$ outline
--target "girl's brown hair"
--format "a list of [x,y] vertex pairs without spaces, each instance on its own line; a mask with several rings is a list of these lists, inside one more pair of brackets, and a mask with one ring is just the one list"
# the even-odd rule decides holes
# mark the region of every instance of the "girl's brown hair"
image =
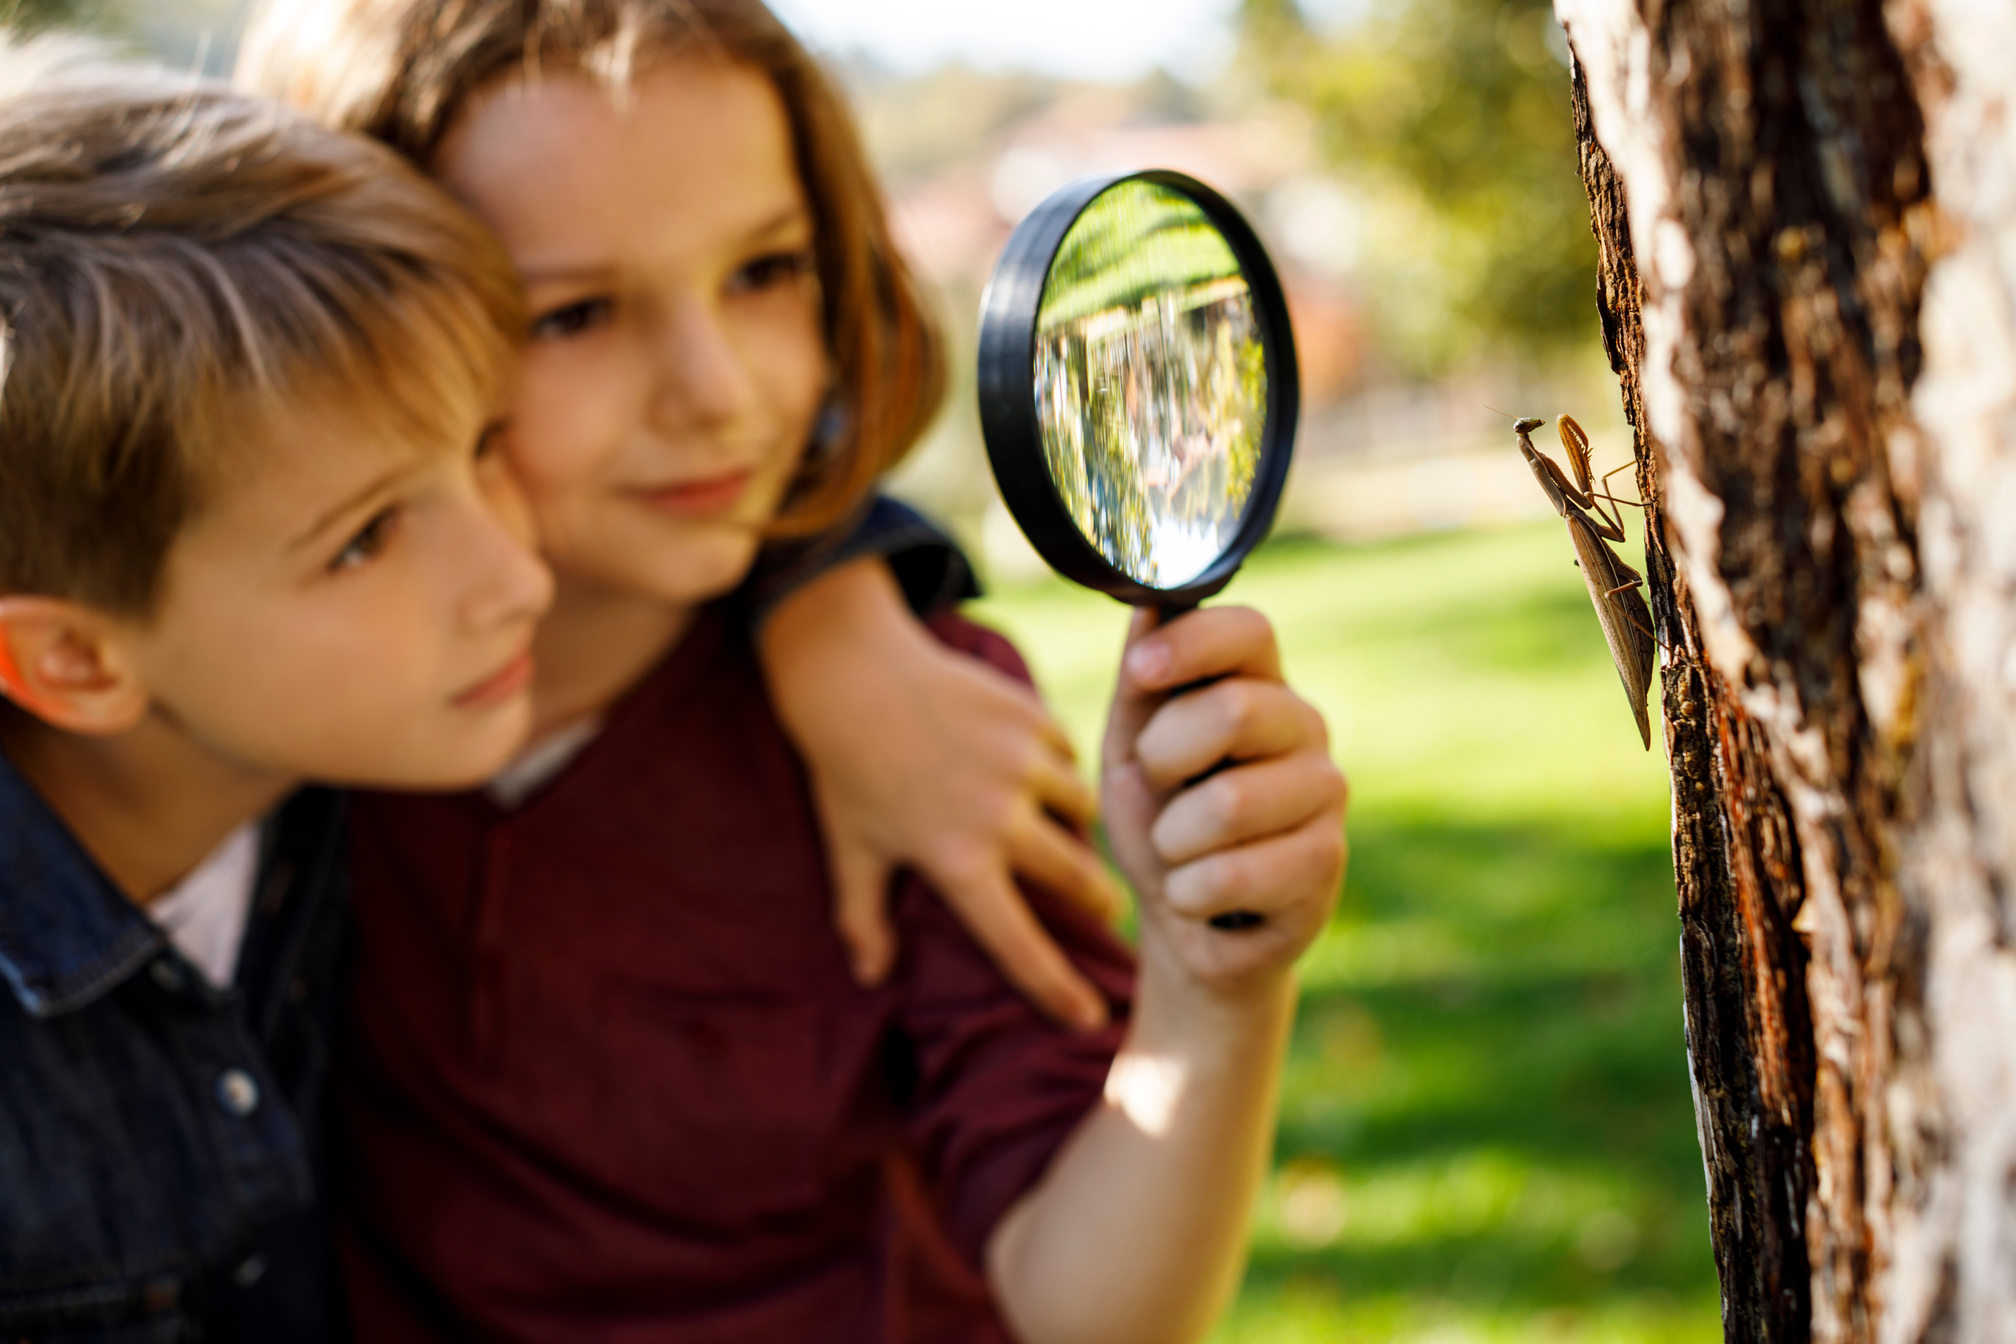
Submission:
[[821,451],[810,453],[785,515],[773,527],[779,533],[806,533],[828,526],[855,508],[877,477],[913,447],[936,410],[945,382],[939,335],[924,309],[914,277],[893,246],[882,202],[844,101],[802,43],[758,0],[266,0],[255,13],[240,52],[239,83],[298,106],[328,124],[367,133],[427,165],[457,114],[480,88],[503,76],[558,68],[591,74],[619,92],[644,66],[672,52],[700,52],[757,70],[772,81],[788,114],[799,171],[814,214],[826,338],[836,373],[832,412],[823,418]]

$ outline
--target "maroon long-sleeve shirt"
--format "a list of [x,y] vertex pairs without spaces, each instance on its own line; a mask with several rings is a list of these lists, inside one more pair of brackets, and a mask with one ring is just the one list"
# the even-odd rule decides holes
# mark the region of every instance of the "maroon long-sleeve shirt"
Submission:
[[[599,737],[553,781],[513,811],[476,792],[442,797],[363,795],[354,804],[351,845],[361,948],[337,1084],[344,1136],[342,1240],[357,1338],[379,1344],[416,1340],[771,1342],[1006,1339],[976,1267],[986,1236],[1100,1095],[1119,1029],[1088,1037],[1051,1027],[1010,988],[935,897],[914,880],[900,881],[893,909],[903,950],[891,983],[869,992],[853,984],[831,923],[831,895],[806,779],[769,706],[750,650],[730,622],[708,611],[663,665],[615,709]],[[1124,1012],[1133,973],[1127,952],[1083,914],[1030,891],[1053,933]],[[941,638],[1026,678],[1020,659],[1000,636],[949,617],[936,624]]]

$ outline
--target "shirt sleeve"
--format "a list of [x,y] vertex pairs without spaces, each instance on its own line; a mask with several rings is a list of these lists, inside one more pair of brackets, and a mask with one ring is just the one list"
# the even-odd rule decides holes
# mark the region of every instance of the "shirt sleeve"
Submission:
[[[902,1028],[916,1073],[905,1120],[906,1136],[931,1189],[945,1231],[969,1264],[977,1267],[990,1232],[1011,1206],[1039,1180],[1054,1154],[1102,1097],[1106,1077],[1122,1038],[1135,984],[1133,954],[1094,916],[1039,888],[1024,886],[1021,891],[1054,939],[1112,1004],[1114,1024],[1099,1033],[1078,1032],[1052,1024],[1009,983],[936,894],[908,874],[899,884],[894,908],[902,952]],[[1027,679],[1021,660],[1003,638],[957,618],[942,617],[931,624],[942,639]]]
[[771,542],[762,552],[738,594],[752,629],[759,629],[784,598],[815,578],[843,564],[866,557],[879,557],[889,564],[913,612],[924,618],[980,593],[971,565],[957,543],[922,514],[889,496],[877,495],[833,528],[812,538]]

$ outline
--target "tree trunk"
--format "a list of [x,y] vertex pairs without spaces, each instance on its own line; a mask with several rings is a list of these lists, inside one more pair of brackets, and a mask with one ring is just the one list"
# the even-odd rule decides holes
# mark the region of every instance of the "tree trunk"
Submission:
[[1603,258],[1597,303],[1636,439],[1652,598],[1661,636],[1690,1056],[1728,1340],[2016,1340],[2016,720],[2016,0],[1555,0],[1571,41],[1582,167]]

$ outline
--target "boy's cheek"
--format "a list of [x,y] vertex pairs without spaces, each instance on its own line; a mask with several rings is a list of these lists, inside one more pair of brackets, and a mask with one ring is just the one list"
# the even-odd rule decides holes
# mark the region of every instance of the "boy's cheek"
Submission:
[[324,673],[304,667],[269,670],[273,685],[292,684],[285,704],[271,696],[264,705],[246,705],[234,710],[249,748],[299,777],[365,785],[421,787],[463,787],[482,781],[503,765],[521,744],[529,723],[529,696],[480,714],[457,708],[448,689],[414,676],[414,667],[397,662],[324,661]]

